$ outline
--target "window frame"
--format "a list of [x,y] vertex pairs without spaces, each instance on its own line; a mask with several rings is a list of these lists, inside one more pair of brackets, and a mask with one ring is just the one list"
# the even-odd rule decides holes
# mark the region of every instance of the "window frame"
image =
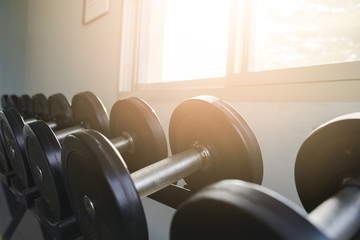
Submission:
[[[170,82],[150,83],[138,84],[138,71],[141,18],[142,2],[148,0],[123,0],[123,12],[121,28],[120,58],[119,77],[119,85],[118,89],[119,93],[126,92],[174,90],[205,89],[222,89],[249,86],[258,86],[279,85],[313,83],[323,83],[345,81],[360,81],[360,61],[347,62],[326,64],[292,68],[287,68],[254,72],[250,71],[252,62],[251,45],[254,36],[253,31],[255,1],[249,0],[245,0],[241,3],[248,5],[247,8],[252,10],[240,15],[235,14],[238,5],[238,0],[232,0],[232,11],[230,17],[229,43],[228,52],[226,75],[225,77],[199,79]],[[241,73],[235,73],[234,68],[237,55],[240,59],[241,63]],[[239,28],[239,23],[244,33],[240,41],[234,29]],[[237,54],[239,48],[246,51],[240,51],[242,55]],[[240,46],[236,47],[237,42]]]

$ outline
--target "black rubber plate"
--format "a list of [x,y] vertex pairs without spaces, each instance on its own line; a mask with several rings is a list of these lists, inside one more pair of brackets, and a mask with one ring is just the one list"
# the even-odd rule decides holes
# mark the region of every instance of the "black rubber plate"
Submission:
[[135,152],[130,152],[120,153],[126,162],[130,172],[133,172],[158,161],[167,157],[168,157],[167,144],[164,132],[160,122],[157,116],[153,110],[149,105],[139,98],[132,97],[130,98],[122,99],[118,101],[113,105],[110,116],[110,126],[112,137],[118,137],[124,132],[130,134],[134,141],[135,148]]
[[108,137],[110,136],[109,125],[109,118],[106,110],[102,103],[97,96],[90,92],[85,92],[77,94],[73,97],[72,102],[72,109],[74,124],[79,124],[83,125],[86,129],[93,129],[99,131]]
[[2,94],[1,101],[2,109],[8,109],[9,107],[9,101],[8,103],[9,99],[9,95],[5,94],[3,96]]
[[[2,131],[0,131],[0,172],[2,173],[6,173],[12,170],[8,157],[5,151],[5,149],[3,137]],[[2,125],[3,119],[6,119],[6,117],[3,112],[0,112],[0,129],[2,129]]]
[[[24,126],[24,135],[29,163],[34,179],[35,183],[38,187],[40,193],[43,198],[49,213],[50,213],[53,220],[57,221],[71,214],[71,209],[67,197],[62,175],[61,162],[61,147],[54,133],[46,123],[42,121],[37,121]],[[41,170],[42,176],[39,175],[38,168]]]
[[9,109],[11,108],[19,110],[18,107],[18,96],[13,94],[14,95],[10,95],[8,100],[9,108]]
[[[101,134],[92,130],[86,130],[68,136],[64,141],[62,153],[62,164],[64,172],[64,176],[71,203],[80,227],[86,239],[148,239],[147,227],[144,212],[140,199],[124,162],[118,152],[106,138]],[[90,216],[85,207],[84,200],[85,195],[92,201],[95,211],[95,217]]]
[[44,94],[38,93],[40,94],[34,94],[36,95],[32,96],[33,106],[34,114],[36,119],[40,120],[49,121],[49,112],[48,103],[47,99]]
[[345,115],[326,123],[315,130],[309,135],[302,145],[297,155],[295,167],[295,178],[297,190],[301,201],[306,211],[310,212],[321,203],[339,191],[343,186],[344,180],[348,178],[358,178],[360,175],[360,113],[352,113],[354,114]]
[[316,228],[298,211],[297,207],[278,194],[255,184],[245,182],[238,180],[224,180],[207,187],[194,195],[188,200],[180,206],[173,219],[171,226],[171,240],[214,239],[303,239],[328,239]]
[[17,110],[13,109],[3,110],[5,118],[1,118],[1,129],[4,142],[5,150],[8,157],[11,165],[16,174],[19,178],[24,188],[28,188],[34,185],[28,162],[26,155],[26,151],[24,141],[23,132],[24,122]]
[[63,94],[59,93],[57,94],[51,95],[48,99],[50,121],[55,121],[57,124],[57,129],[62,129],[71,126],[73,123],[72,114],[72,110],[69,102]]
[[18,99],[18,103],[17,103],[19,111],[23,118],[28,118],[33,117],[34,114],[33,109],[32,100],[30,96],[25,94]]
[[263,175],[263,168],[261,152],[255,136],[246,122],[235,109],[225,102],[215,97],[209,96],[200,96],[181,103],[175,110],[170,120],[169,135],[171,149],[173,154],[189,149],[194,142],[198,142],[204,145],[209,149],[212,160],[212,166],[210,170],[206,171],[198,171],[184,179],[190,189],[198,189],[214,182],[224,179],[240,179],[261,184]]

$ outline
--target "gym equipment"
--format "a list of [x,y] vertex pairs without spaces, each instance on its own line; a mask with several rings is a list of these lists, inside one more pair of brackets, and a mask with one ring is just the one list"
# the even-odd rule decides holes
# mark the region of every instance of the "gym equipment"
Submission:
[[32,100],[30,96],[26,94],[24,94],[18,98],[17,107],[17,108],[19,112],[22,116],[24,119],[29,118],[33,116],[34,116],[33,105]]
[[17,95],[11,94],[13,95],[9,95],[5,94],[6,95],[2,95],[1,101],[2,105],[2,109],[8,109],[13,108],[17,109],[17,103],[18,99]]
[[355,235],[360,229],[360,183],[359,179],[360,167],[360,113],[353,113],[338,117],[320,126],[309,135],[302,145],[297,155],[295,167],[295,180],[298,193],[301,201],[306,211],[310,213],[310,220],[324,232],[329,238],[336,239],[349,239]]
[[1,101],[2,109],[7,109],[8,107],[8,103],[9,95],[7,94],[5,94],[1,96]]
[[239,178],[261,184],[263,170],[261,154],[257,141],[250,128],[237,111],[224,101],[212,96],[201,96],[185,101],[177,107],[171,117],[169,131],[170,145],[174,155],[150,165],[130,174],[121,156],[112,143],[104,135],[92,130],[87,130],[67,136],[63,142],[62,157],[62,167],[68,194],[79,225],[85,238],[94,239],[147,239],[148,235],[144,212],[140,199],[169,185],[185,177],[191,192],[195,192],[199,188],[225,178]]
[[[106,110],[98,98],[92,92],[84,92],[73,96],[71,110],[67,109],[64,99],[60,94],[55,94],[53,100],[49,99],[50,112],[56,113],[54,119],[54,127],[59,128],[73,121],[68,120],[69,113],[72,113],[72,119],[79,125],[68,128],[67,131],[77,131],[90,127],[100,131],[106,135],[109,133],[109,120]],[[18,177],[19,177],[22,187],[27,188],[34,186],[34,182],[30,171],[28,159],[26,157],[26,152],[23,131],[25,123],[15,110],[4,110],[0,115],[0,121],[3,139],[4,139],[5,150],[8,156],[11,166]],[[60,130],[57,132],[59,139],[64,132]]]
[[183,203],[177,210],[171,223],[170,240],[186,240],[203,239],[215,240],[220,239],[277,239],[315,239],[319,240],[323,239],[327,239],[301,212],[298,206],[271,190],[253,183],[246,182],[239,180],[224,180],[208,186],[196,193]]
[[[128,164],[131,165],[133,170],[141,168],[151,163],[155,162],[168,156],[166,138],[160,122],[152,108],[142,100],[138,98],[133,97],[119,100],[114,105],[111,110],[110,119],[111,133],[113,138],[111,141],[114,145],[121,153]],[[37,121],[24,127],[24,136],[26,144],[27,155],[35,182],[39,189],[40,194],[45,200],[45,205],[52,219],[59,220],[72,214],[71,208],[68,199],[63,181],[61,165],[61,145],[56,135],[47,124],[41,121]],[[148,161],[142,161],[146,156]]]
[[[3,148],[1,150],[0,164],[2,167],[2,173],[11,171],[13,166],[11,166],[10,159],[16,158],[16,151],[22,150],[23,143],[22,139],[23,139],[22,133],[24,124],[27,124],[36,120],[35,118],[29,118],[24,121],[17,109],[5,109],[0,115],[0,130],[1,140],[3,144]],[[47,123],[53,127],[63,127],[72,122],[71,113],[71,108],[65,96],[61,94],[56,94],[50,97],[48,101],[43,94],[36,94],[33,98],[33,109],[36,113],[35,115],[41,119],[49,119],[49,115],[54,120]],[[49,106],[52,112],[49,114]],[[8,143],[12,140],[12,144]],[[21,145],[18,147],[15,145]]]

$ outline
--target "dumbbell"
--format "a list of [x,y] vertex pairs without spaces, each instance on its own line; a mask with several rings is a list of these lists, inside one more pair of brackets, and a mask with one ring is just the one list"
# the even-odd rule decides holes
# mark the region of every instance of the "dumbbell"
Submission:
[[1,96],[1,101],[2,109],[6,109],[8,108],[8,104],[9,96],[8,94],[5,94]]
[[20,114],[21,114],[24,119],[29,118],[34,116],[33,106],[32,99],[29,95],[25,94],[24,94],[20,96],[17,103],[17,108]]
[[15,108],[16,110],[17,106],[18,96],[14,94],[10,95],[4,94],[6,95],[3,95],[1,99],[2,107],[4,109],[6,109]]
[[[61,139],[65,131],[69,132],[78,131],[87,128],[93,128],[107,135],[109,134],[109,119],[105,108],[98,98],[92,92],[84,92],[74,96],[72,100],[72,105],[69,110],[63,111],[63,104],[66,101],[60,101],[62,99],[58,93],[52,102],[50,97],[49,100],[49,107],[54,114],[55,125],[57,129],[68,126],[67,124],[72,123],[72,121],[68,121],[70,117],[77,125],[62,129],[56,132],[59,138]],[[0,112],[0,122],[4,141],[5,149],[9,159],[12,168],[21,181],[22,187],[27,188],[32,187],[34,183],[29,166],[28,160],[26,156],[26,151],[23,133],[23,129],[25,124],[23,120],[15,110],[7,110],[9,111],[4,111],[2,116]],[[56,99],[61,99],[58,101],[54,101]]]
[[175,213],[172,220],[170,231],[170,240],[176,240],[185,239],[189,240],[202,239],[212,240],[223,239],[233,240],[238,239],[266,239],[273,240],[286,239],[290,240],[297,239],[309,239],[324,240],[328,238],[323,234],[308,220],[299,207],[279,194],[265,187],[260,186],[256,184],[237,180],[224,180],[205,187],[201,190],[182,203]]
[[311,133],[303,143],[297,155],[295,167],[295,179],[297,191],[301,201],[306,211],[310,213],[309,218],[325,235],[331,239],[352,239],[355,234],[359,234],[360,226],[360,155],[360,113],[353,113],[338,117],[322,125]]
[[[35,94],[31,100],[28,95],[24,95],[19,98],[15,95],[8,96],[6,95],[2,96],[2,101],[3,109],[6,110],[12,109],[16,109],[20,112],[18,114],[14,111],[10,111],[5,115],[1,113],[2,119],[6,119],[6,115],[13,113],[14,117],[12,117],[18,119],[22,118],[18,115],[24,112],[26,108],[29,108],[32,113],[31,116],[23,115],[23,117],[36,117],[40,119],[49,119],[49,114],[48,101],[46,97],[42,94]],[[11,165],[9,161],[8,157],[6,153],[2,135],[1,132],[3,132],[3,128],[1,128],[0,135],[0,173],[7,173],[11,171]],[[37,120],[33,118],[23,120],[27,123]],[[21,131],[22,122],[21,120],[17,120],[20,124],[19,128]],[[64,111],[66,111],[66,108],[68,104],[64,106]],[[59,99],[60,95],[55,99]],[[66,99],[63,95],[62,97],[66,100]],[[1,125],[2,120],[0,120]],[[13,126],[16,128],[16,125]]]
[[206,239],[219,239],[215,236],[221,236],[226,239],[228,235],[233,234],[231,239],[264,239],[358,239],[360,227],[360,191],[359,187],[360,153],[360,113],[354,113],[336,118],[324,124],[312,132],[303,143],[297,155],[295,166],[295,178],[297,190],[302,204],[309,215],[305,216],[295,205],[283,197],[268,189],[244,182],[223,182],[206,188],[189,199],[179,208],[173,219],[171,229],[171,239],[196,239],[200,236]]
[[121,156],[112,143],[104,135],[92,130],[87,130],[67,136],[63,142],[62,157],[62,168],[69,198],[82,233],[88,239],[148,239],[147,226],[143,209],[140,199],[165,187],[185,177],[188,188],[192,192],[210,183],[226,178],[232,178],[261,183],[263,170],[262,159],[258,143],[249,126],[236,110],[224,101],[212,96],[201,96],[184,101],[176,108],[171,117],[169,131],[170,146],[174,155],[140,169],[130,174]]
[[[10,162],[10,158],[15,158],[15,153],[23,148],[23,138],[22,133],[24,124],[27,124],[36,120],[35,118],[29,118],[24,120],[16,109],[5,109],[0,114],[0,140],[3,146],[0,150],[0,164],[1,172],[4,173],[11,171],[12,167]],[[49,97],[49,101],[43,94],[37,94],[32,97],[32,103],[34,116],[38,119],[47,120],[52,119],[47,123],[53,128],[62,128],[72,124],[72,119],[71,108],[69,103],[65,96],[61,94],[55,94]],[[14,141],[12,145],[8,144],[10,140]]]
[[[155,162],[168,156],[166,138],[160,122],[152,108],[142,100],[138,98],[133,97],[119,100],[113,106],[110,115],[110,133],[113,138],[112,143],[123,155],[129,166],[133,170],[141,168],[151,163]],[[39,189],[40,194],[45,200],[46,207],[53,219],[57,221],[72,214],[70,206],[63,181],[61,165],[61,146],[54,132],[43,121],[39,121],[30,124],[24,127],[24,135],[29,163],[35,182]],[[142,161],[146,156],[148,161]]]

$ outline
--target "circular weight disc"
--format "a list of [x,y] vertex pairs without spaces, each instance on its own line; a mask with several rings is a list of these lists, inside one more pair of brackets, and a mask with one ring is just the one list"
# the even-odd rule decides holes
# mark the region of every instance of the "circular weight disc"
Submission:
[[116,137],[121,136],[123,132],[130,134],[134,142],[135,150],[133,151],[121,153],[122,157],[126,162],[130,172],[133,172],[158,161],[168,157],[166,138],[159,119],[151,107],[141,99],[134,97],[123,99],[118,101],[113,105],[110,116],[110,126],[112,137]]
[[30,96],[25,94],[26,95],[22,95],[18,100],[18,103],[17,103],[19,111],[23,118],[25,118],[25,119],[33,116],[34,115],[33,110],[32,100]]
[[[72,207],[74,210],[77,220],[83,234],[86,239],[148,239],[147,226],[143,208],[140,199],[124,162],[118,152],[108,140],[101,134],[93,130],[86,130],[68,136],[63,142],[62,157],[62,167],[64,171],[64,177]],[[92,205],[94,210],[89,212]]]
[[[2,131],[0,131],[0,173],[6,173],[12,170],[8,157],[5,151],[4,141],[3,138]],[[2,123],[2,119],[6,117],[5,116],[2,111],[1,113],[0,111],[0,129],[2,129],[1,127]]]
[[37,121],[24,126],[24,137],[26,145],[27,154],[31,170],[35,183],[38,187],[40,193],[53,219],[57,221],[71,214],[71,208],[67,196],[62,174],[61,163],[61,147],[54,133],[46,123],[42,121]]
[[287,200],[274,192],[270,190],[254,184],[245,182],[238,180],[224,180],[209,186],[198,192],[180,206],[172,219],[170,238],[171,240],[212,239],[328,239],[301,214],[297,207]]
[[18,96],[13,94],[14,95],[10,95],[8,99],[8,101],[9,109],[14,108],[12,109],[17,109],[18,111]]
[[36,118],[40,120],[48,121],[49,119],[49,114],[48,101],[44,94],[38,93],[40,94],[34,94],[36,95],[32,96],[33,105],[33,109],[35,117]]
[[295,166],[295,180],[298,194],[303,205],[306,211],[310,212],[321,203],[338,192],[343,187],[344,181],[348,178],[358,178],[360,175],[360,113],[353,113],[336,118],[331,121],[326,123],[315,130],[309,135],[302,145],[297,155]]
[[209,148],[212,162],[209,170],[198,171],[191,175],[184,178],[190,189],[198,189],[204,186],[223,179],[239,179],[261,184],[263,175],[263,167],[261,154],[259,146],[255,137],[249,126],[239,113],[228,104],[218,98],[210,96],[202,96],[190,99],[180,104],[175,110],[170,120],[169,135],[171,149],[173,154],[183,151],[190,148],[195,141]]
[[48,98],[49,114],[50,120],[56,121],[57,125],[57,129],[62,129],[71,126],[73,122],[72,117],[72,110],[69,102],[63,94],[59,93],[53,95]]
[[8,104],[9,99],[9,95],[5,94],[3,95],[2,95],[1,99],[2,109],[8,109],[9,107],[9,102]]
[[75,125],[76,124],[80,124],[86,128],[95,130],[99,131],[106,136],[110,136],[109,127],[109,118],[106,110],[99,98],[91,92],[83,92],[74,96],[72,100],[72,112]]
[[24,121],[16,109],[10,109],[8,110],[3,110],[5,118],[1,118],[1,129],[4,142],[5,151],[9,159],[12,168],[22,183],[23,187],[28,188],[34,185],[34,184],[30,170],[28,161],[26,156],[26,152],[23,134]]

